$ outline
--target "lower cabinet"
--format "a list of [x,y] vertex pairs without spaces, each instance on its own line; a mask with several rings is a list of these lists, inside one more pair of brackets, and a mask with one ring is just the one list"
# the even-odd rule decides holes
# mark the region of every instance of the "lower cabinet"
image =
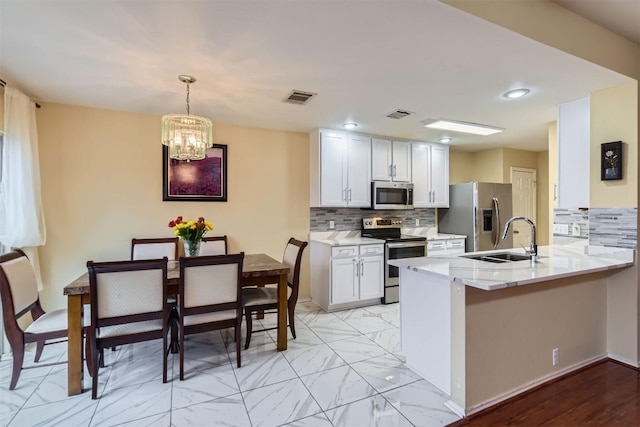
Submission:
[[445,255],[452,256],[461,255],[465,253],[465,238],[455,238],[453,239],[431,240],[427,242],[427,256]]
[[361,306],[379,304],[384,292],[384,244],[373,244],[331,247],[327,245],[316,244],[312,242],[311,267],[311,291],[313,301],[324,309],[329,311]]

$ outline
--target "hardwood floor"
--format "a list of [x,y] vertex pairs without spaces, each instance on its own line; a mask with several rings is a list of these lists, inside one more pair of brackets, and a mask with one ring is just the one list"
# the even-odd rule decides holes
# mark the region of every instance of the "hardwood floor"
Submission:
[[622,426],[627,427],[640,426],[640,371],[610,360],[605,360],[542,386],[520,397],[516,397],[497,407],[471,416],[469,420],[463,420],[452,425],[475,427],[520,426],[559,426],[563,427],[596,426]]

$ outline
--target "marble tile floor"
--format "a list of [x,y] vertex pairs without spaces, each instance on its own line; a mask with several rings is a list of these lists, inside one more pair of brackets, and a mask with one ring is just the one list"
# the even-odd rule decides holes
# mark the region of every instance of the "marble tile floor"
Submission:
[[[156,341],[125,346],[105,352],[106,366],[99,371],[99,400],[92,401],[90,395],[91,379],[85,372],[84,387],[88,392],[69,398],[66,391],[67,371],[66,363],[23,370],[16,390],[8,391],[12,362],[8,356],[0,359],[0,426],[238,426],[350,427],[443,426],[458,420],[457,416],[444,406],[447,397],[404,365],[399,345],[398,304],[381,305],[326,314],[311,302],[299,302],[296,308],[296,339],[289,339],[289,350],[276,353],[275,331],[254,333],[250,348],[242,353],[242,367],[238,369],[235,362],[235,347],[231,330],[191,336],[185,345],[185,381],[178,381],[178,355],[171,356],[167,384],[162,384],[161,361],[161,343]],[[66,342],[46,346],[41,363],[66,362]],[[275,326],[275,315],[267,315],[263,321],[254,321],[254,329]],[[30,348],[25,360],[32,365],[34,348]]]

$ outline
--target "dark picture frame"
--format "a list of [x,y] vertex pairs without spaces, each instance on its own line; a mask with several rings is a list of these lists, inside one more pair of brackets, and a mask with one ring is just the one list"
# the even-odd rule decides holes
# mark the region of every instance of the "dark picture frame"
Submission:
[[623,159],[622,142],[620,141],[601,143],[601,180],[622,180],[623,164]]
[[163,146],[163,201],[194,201],[227,202],[227,145],[215,144],[206,150],[206,156],[204,160],[184,161],[169,158],[167,146]]

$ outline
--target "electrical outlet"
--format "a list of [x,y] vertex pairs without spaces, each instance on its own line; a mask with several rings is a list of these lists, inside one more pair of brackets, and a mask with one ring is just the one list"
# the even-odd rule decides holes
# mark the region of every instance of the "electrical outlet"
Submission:
[[418,227],[420,226],[420,220],[421,219],[417,218],[415,220],[415,226]]
[[580,225],[576,223],[575,222],[572,226],[572,233],[571,231],[572,236],[580,236],[581,232]]
[[331,220],[329,222],[329,229],[335,229],[335,221]]
[[554,348],[552,351],[552,362],[553,366],[557,366],[559,363],[559,350],[558,348]]
[[560,235],[569,235],[569,225],[567,224],[558,224],[554,223],[553,226],[553,234]]

